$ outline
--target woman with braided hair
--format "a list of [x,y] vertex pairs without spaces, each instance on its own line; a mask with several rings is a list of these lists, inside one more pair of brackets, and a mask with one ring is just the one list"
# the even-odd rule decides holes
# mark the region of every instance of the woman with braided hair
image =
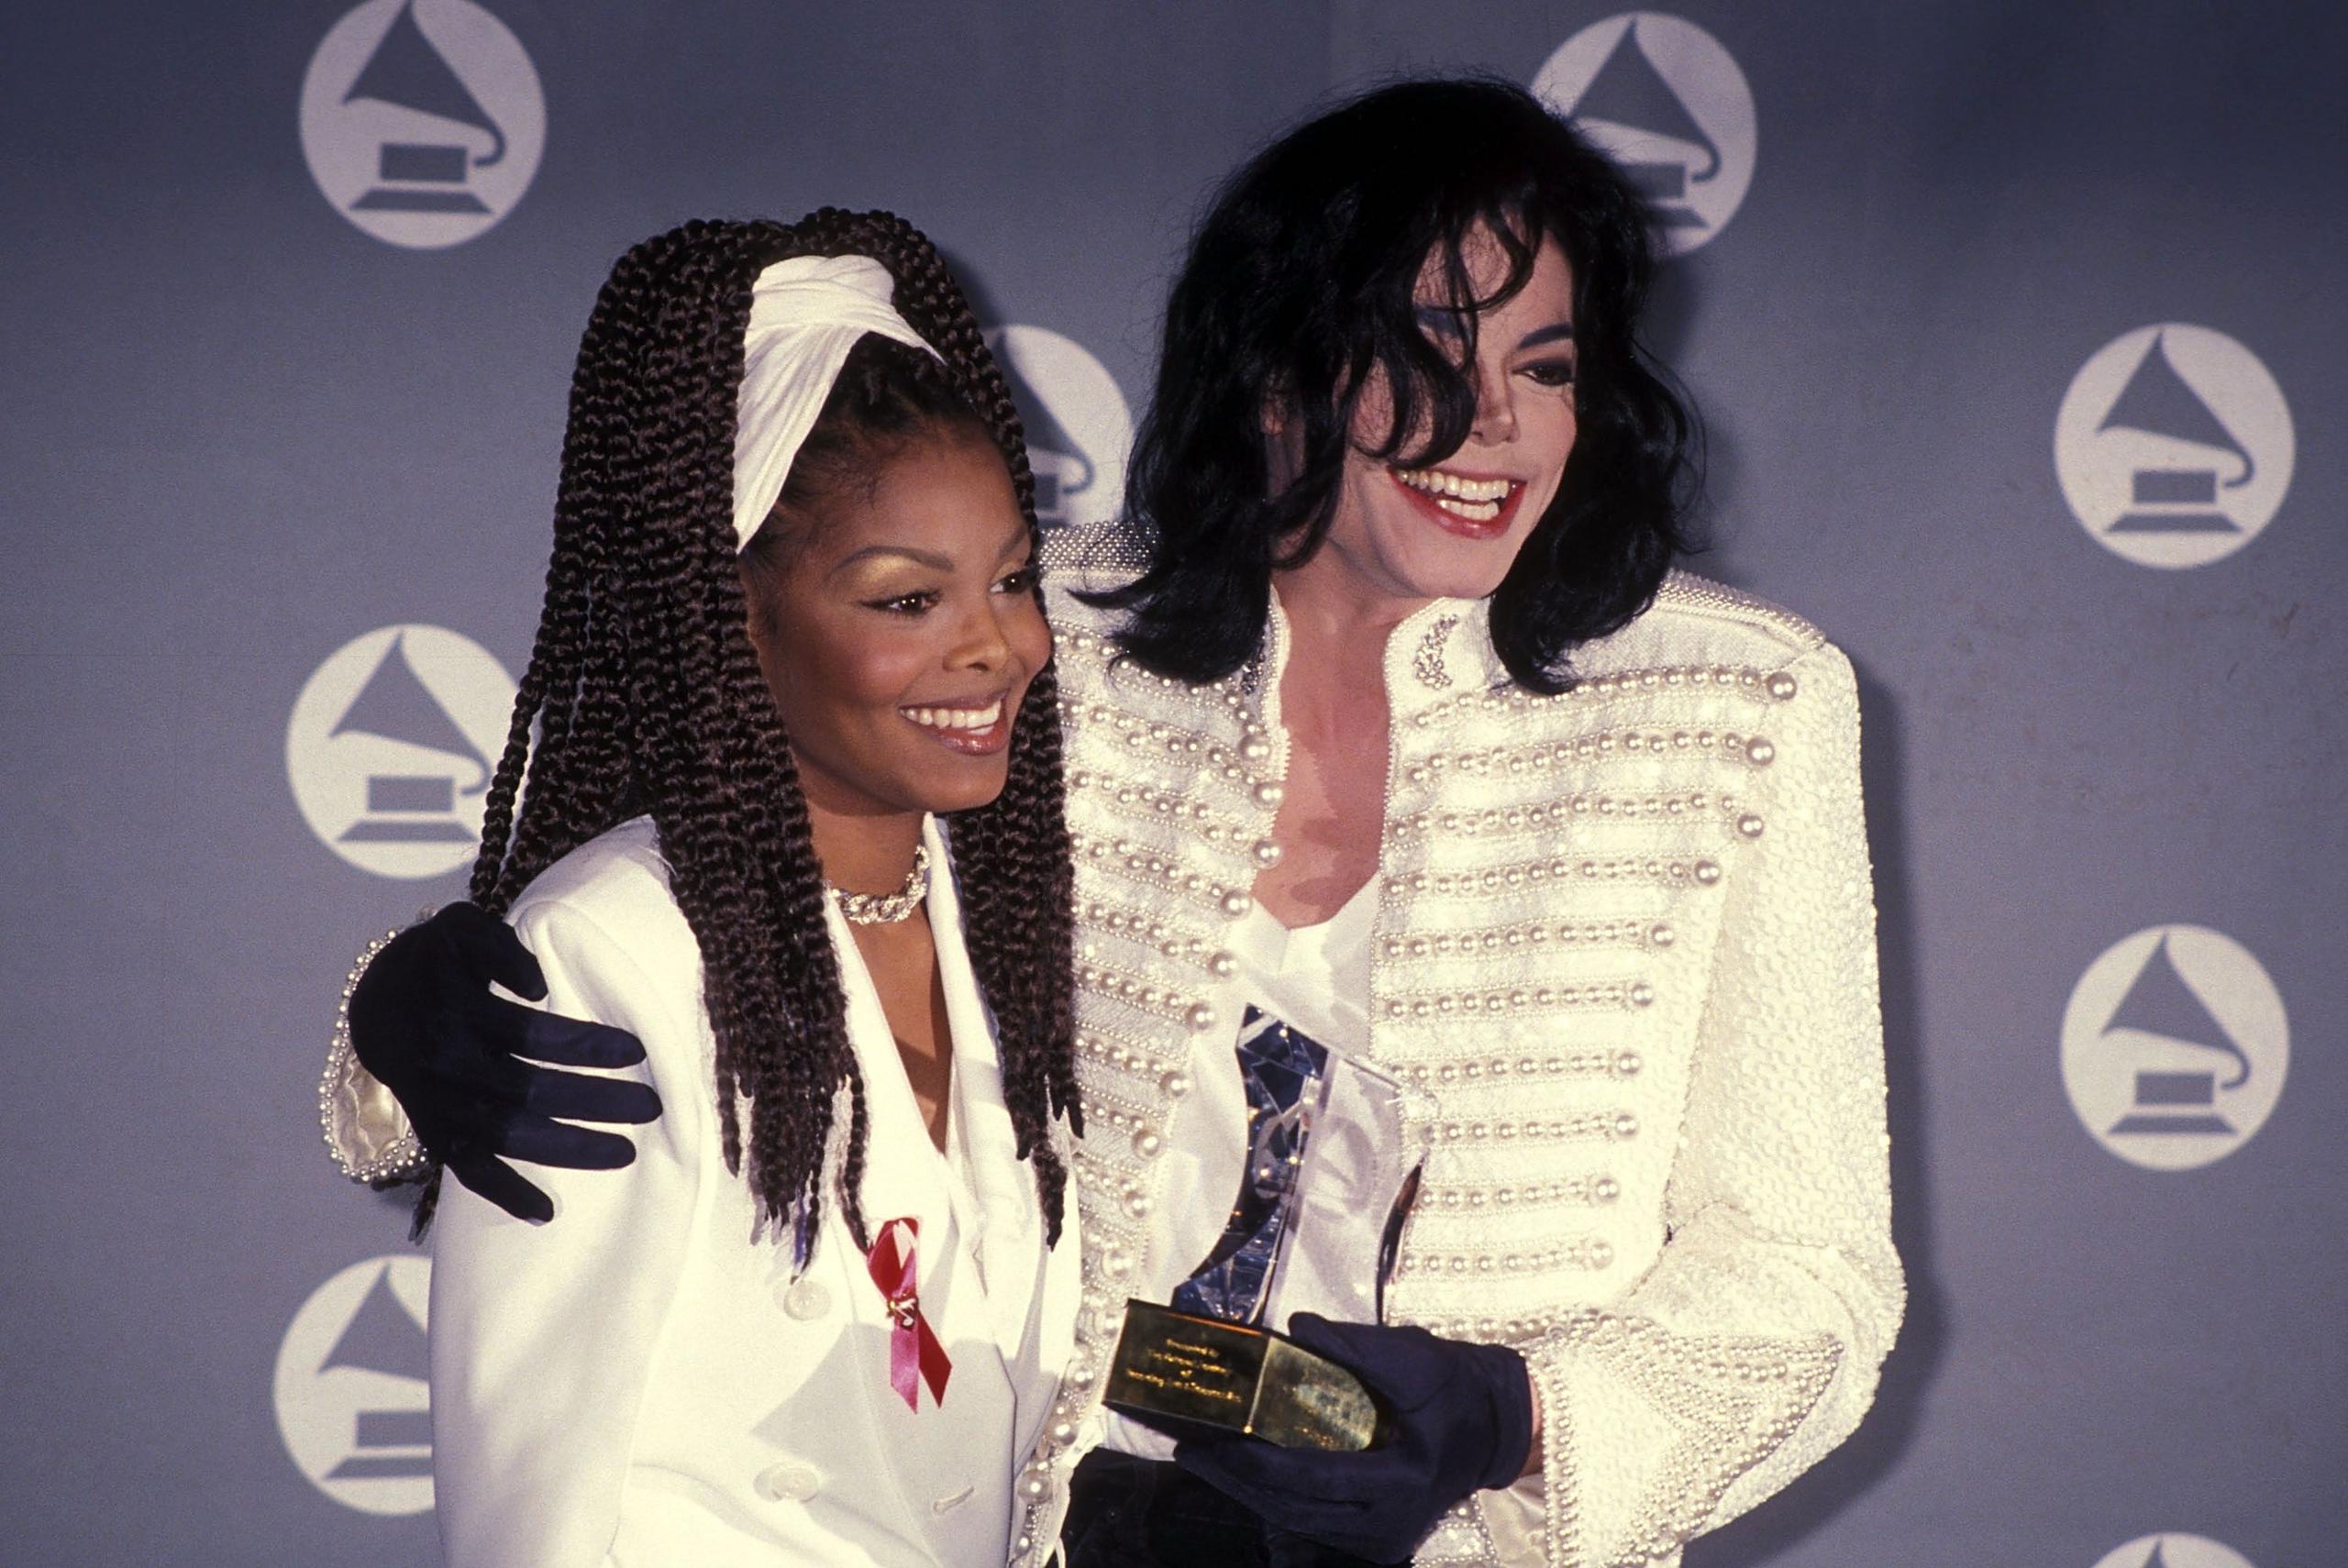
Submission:
[[892,216],[822,212],[799,225],[692,223],[622,257],[595,304],[576,365],[544,613],[490,799],[471,918],[508,918],[536,956],[506,976],[514,989],[641,1041],[642,1066],[575,1077],[536,1115],[661,1114],[626,1184],[547,1168],[542,1226],[456,1187],[437,1206],[431,1325],[437,1500],[452,1564],[814,1562],[1000,1563],[1009,1551],[1014,1462],[1045,1426],[1075,1316],[1074,1210],[1059,1117],[1072,1121],[1069,885],[1051,650],[1038,591],[1031,481],[1016,415],[958,287],[925,238]]

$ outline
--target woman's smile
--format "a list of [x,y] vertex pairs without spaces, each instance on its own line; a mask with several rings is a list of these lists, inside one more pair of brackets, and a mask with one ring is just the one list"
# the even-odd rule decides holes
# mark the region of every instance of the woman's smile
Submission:
[[1012,729],[1007,690],[971,703],[954,705],[900,706],[899,712],[935,742],[952,750],[969,755],[988,755],[1002,751],[1010,743]]

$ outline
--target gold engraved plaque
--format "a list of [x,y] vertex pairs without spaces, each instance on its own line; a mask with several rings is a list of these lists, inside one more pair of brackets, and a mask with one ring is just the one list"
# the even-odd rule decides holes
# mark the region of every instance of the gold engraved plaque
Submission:
[[1376,1436],[1379,1414],[1370,1394],[1350,1371],[1272,1331],[1132,1299],[1108,1377],[1104,1401],[1110,1408],[1180,1436],[1186,1430],[1246,1433],[1284,1447],[1353,1452],[1368,1448]]

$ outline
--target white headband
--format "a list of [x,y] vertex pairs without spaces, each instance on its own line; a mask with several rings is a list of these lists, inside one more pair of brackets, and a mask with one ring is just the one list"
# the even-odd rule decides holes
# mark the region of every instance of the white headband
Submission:
[[746,340],[746,367],[738,395],[734,473],[734,523],[738,548],[746,547],[775,504],[794,460],[854,344],[868,332],[936,354],[892,307],[893,279],[886,268],[868,256],[791,258],[766,268],[756,280]]

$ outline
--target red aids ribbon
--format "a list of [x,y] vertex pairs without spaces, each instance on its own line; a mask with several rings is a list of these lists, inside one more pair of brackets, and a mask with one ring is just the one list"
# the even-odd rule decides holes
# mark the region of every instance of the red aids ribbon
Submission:
[[884,1298],[892,1326],[891,1340],[891,1384],[912,1409],[917,1409],[918,1386],[926,1381],[934,1400],[941,1403],[951,1367],[947,1354],[920,1309],[916,1292],[916,1262],[917,1220],[904,1217],[884,1222],[867,1257],[869,1275]]

